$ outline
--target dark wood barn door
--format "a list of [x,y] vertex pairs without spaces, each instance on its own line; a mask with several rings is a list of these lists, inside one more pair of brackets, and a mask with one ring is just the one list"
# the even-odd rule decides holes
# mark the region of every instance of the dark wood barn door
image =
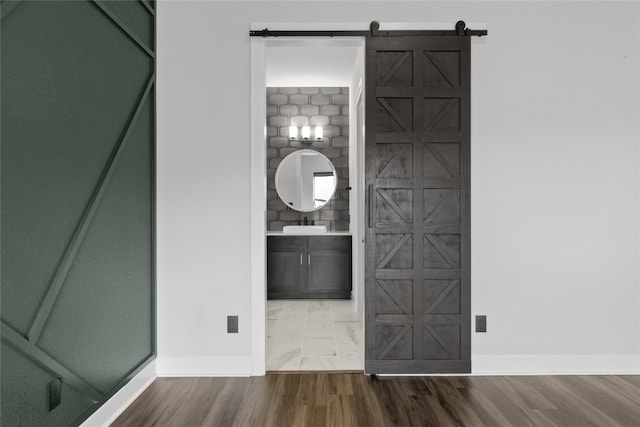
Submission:
[[445,373],[470,372],[470,157],[470,38],[463,36],[416,36],[387,35],[367,37],[366,80],[366,173],[368,216],[366,239],[366,332],[365,369],[367,373]]

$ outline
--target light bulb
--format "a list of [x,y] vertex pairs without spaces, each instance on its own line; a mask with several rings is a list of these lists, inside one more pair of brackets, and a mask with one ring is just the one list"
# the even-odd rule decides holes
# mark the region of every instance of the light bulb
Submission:
[[289,126],[289,137],[290,139],[294,139],[297,138],[298,134],[298,130],[296,126]]
[[323,128],[320,126],[316,126],[315,129],[315,137],[318,141],[319,140],[323,139]]
[[310,137],[310,127],[308,126],[303,126],[301,132],[303,140],[304,139],[309,139]]

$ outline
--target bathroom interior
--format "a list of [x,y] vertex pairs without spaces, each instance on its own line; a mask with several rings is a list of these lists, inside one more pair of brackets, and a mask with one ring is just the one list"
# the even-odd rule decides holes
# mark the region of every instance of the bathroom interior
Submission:
[[266,262],[266,371],[362,371],[364,367],[362,280],[359,270],[363,249],[358,213],[361,181],[358,177],[362,152],[357,147],[365,145],[359,124],[363,123],[362,75],[363,49],[356,45],[338,45],[320,41],[315,45],[294,45],[270,48],[265,52],[266,78],[266,169],[267,173]]

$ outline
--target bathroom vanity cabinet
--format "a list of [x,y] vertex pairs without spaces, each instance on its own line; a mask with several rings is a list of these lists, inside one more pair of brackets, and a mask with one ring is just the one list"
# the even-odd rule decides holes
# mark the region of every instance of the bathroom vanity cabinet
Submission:
[[345,235],[325,235],[321,236],[267,236],[267,299],[320,299],[324,298],[345,299],[351,299],[352,276],[351,269],[351,236]]

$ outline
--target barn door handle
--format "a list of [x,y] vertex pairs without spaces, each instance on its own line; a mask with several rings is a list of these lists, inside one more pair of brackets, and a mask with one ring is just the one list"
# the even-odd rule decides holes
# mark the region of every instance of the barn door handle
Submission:
[[373,219],[374,215],[374,203],[373,199],[374,195],[374,191],[373,184],[369,184],[368,189],[368,228],[372,228]]

